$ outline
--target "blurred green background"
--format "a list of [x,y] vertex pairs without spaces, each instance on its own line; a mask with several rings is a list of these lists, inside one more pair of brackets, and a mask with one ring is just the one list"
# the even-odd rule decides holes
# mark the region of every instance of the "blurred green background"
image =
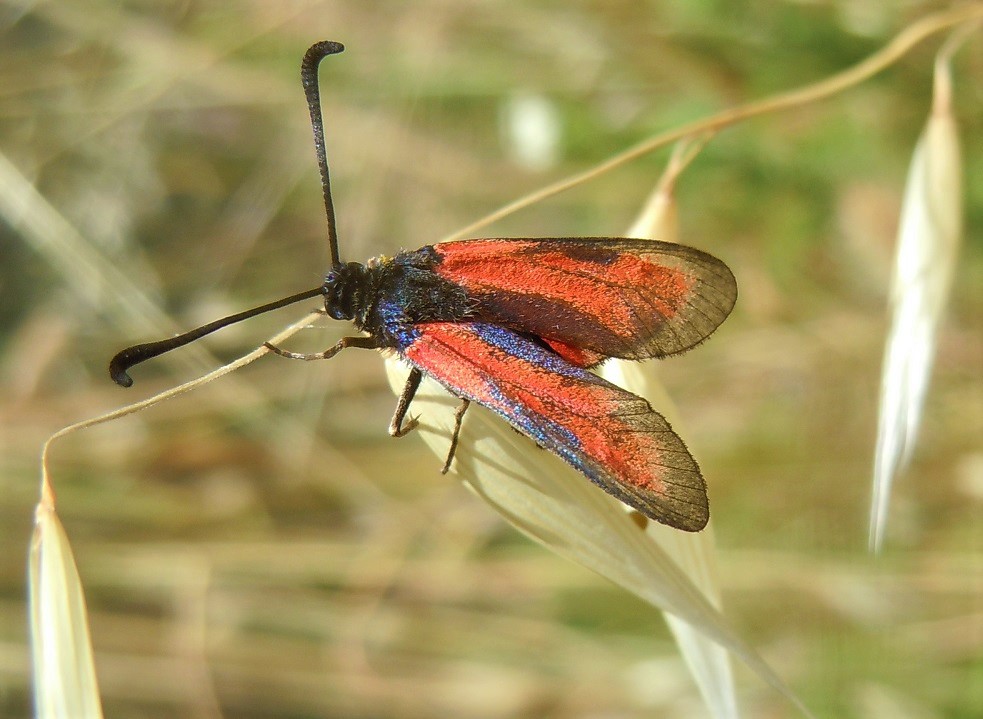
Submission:
[[[0,2],[0,150],[3,156],[0,284],[0,716],[23,717],[30,709],[24,574],[42,440],[58,428],[171,386],[250,349],[305,310],[303,305],[222,332],[204,345],[136,369],[136,388],[126,392],[108,381],[105,363],[117,350],[315,285],[328,262],[320,195],[298,70],[304,49],[316,39],[342,40],[349,49],[321,66],[327,140],[344,259],[357,260],[431,242],[528,191],[592,165],[657,131],[830,74],[864,58],[910,21],[944,4],[653,2],[112,2],[61,0],[55,3]],[[293,363],[271,356],[194,394],[56,444],[51,463],[60,510],[85,582],[106,715],[120,717],[548,718],[705,716],[705,711],[658,613],[607,582],[525,540],[440,469],[418,437],[394,441],[385,432],[394,404],[376,356],[352,351],[326,363]],[[983,715],[983,388],[983,237],[983,112],[983,48],[978,34],[956,58],[956,102],[965,145],[967,235],[915,462],[895,491],[886,553],[875,561],[865,553],[869,482],[891,255],[906,166],[928,111],[936,36],[876,78],[829,101],[740,125],[714,139],[678,186],[681,238],[728,261],[742,286],[738,308],[711,343],[662,365],[688,440],[709,479],[727,616],[821,717],[977,717]],[[663,169],[664,152],[499,222],[488,235],[615,235],[628,228]],[[742,706],[747,717],[792,717],[790,705],[737,664]],[[530,159],[513,126],[530,117],[555,130],[555,143]],[[344,330],[335,325],[303,333],[290,347],[323,348]]]

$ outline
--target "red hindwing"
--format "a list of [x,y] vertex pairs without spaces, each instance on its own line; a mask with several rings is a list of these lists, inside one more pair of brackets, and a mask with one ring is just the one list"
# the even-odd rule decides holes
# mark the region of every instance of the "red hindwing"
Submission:
[[642,399],[569,362],[535,342],[497,325],[478,323],[437,323],[414,325],[414,337],[400,353],[410,363],[445,386],[451,393],[487,406],[545,448],[561,457],[606,491],[656,521],[687,531],[698,531],[706,525],[709,515],[705,484],[697,464],[671,426]]

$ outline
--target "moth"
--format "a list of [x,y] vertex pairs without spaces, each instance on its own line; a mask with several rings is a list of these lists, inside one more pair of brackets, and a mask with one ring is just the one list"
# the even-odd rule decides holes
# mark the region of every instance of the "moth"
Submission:
[[325,146],[318,76],[321,59],[345,50],[342,44],[324,40],[313,45],[302,60],[301,76],[311,117],[327,219],[332,265],[320,286],[216,321],[176,337],[123,349],[110,362],[110,375],[120,386],[131,386],[128,368],[244,319],[314,297],[323,297],[324,312],[333,319],[350,321],[361,334],[344,337],[322,353],[298,354],[267,344],[278,355],[303,360],[327,359],[347,348],[393,351],[411,368],[389,428],[391,436],[405,436],[417,423],[406,416],[423,376],[431,377],[461,400],[443,471],[451,466],[465,412],[472,401],[488,408],[540,446],[557,455],[605,491],[651,519],[682,530],[699,532],[710,519],[706,485],[697,463],[668,422],[643,399],[590,372],[608,358],[643,360],[679,354],[705,341],[731,312],[737,297],[736,277],[722,261],[696,248],[653,240],[599,237],[475,239],[435,244],[362,263],[340,261]]

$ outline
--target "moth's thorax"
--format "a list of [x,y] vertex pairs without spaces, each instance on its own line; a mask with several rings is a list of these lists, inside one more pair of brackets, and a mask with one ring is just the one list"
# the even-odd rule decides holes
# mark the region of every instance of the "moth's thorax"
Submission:
[[324,282],[325,308],[334,319],[351,320],[358,329],[379,337],[384,346],[398,346],[406,341],[405,329],[419,323],[439,321],[463,321],[473,316],[475,304],[464,289],[440,276],[435,270],[438,259],[431,246],[419,250],[374,258],[364,264],[348,263],[336,265],[327,275]]

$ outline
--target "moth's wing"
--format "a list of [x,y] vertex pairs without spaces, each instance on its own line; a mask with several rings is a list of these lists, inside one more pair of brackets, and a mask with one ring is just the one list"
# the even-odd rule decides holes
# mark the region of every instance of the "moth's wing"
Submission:
[[[736,302],[737,286],[733,273],[721,260],[692,247],[653,240],[617,238],[556,238],[548,239],[486,239],[434,244],[435,273],[464,288],[477,302],[479,319],[543,338],[564,355],[565,346],[602,356],[637,360],[681,353],[705,340],[726,318]],[[586,367],[572,355],[567,359]]]
[[410,363],[445,386],[451,393],[487,406],[541,446],[558,455],[606,491],[653,520],[684,530],[697,532],[707,524],[709,513],[705,483],[697,465],[682,441],[662,416],[652,410],[646,401],[565,360],[534,342],[502,327],[481,323],[427,323],[414,326],[401,355]]

